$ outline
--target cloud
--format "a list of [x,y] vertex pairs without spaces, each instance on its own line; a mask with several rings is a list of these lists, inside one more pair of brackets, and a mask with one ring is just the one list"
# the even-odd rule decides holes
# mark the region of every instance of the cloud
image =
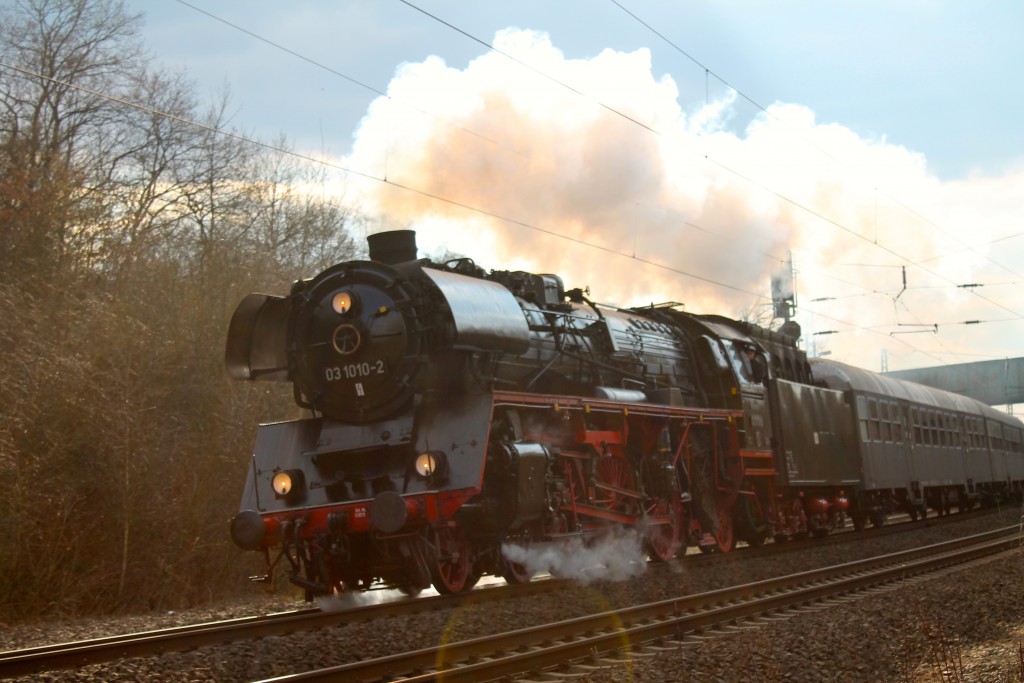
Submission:
[[[703,93],[681,93],[671,77],[654,75],[648,50],[604,51],[590,59],[567,59],[544,33],[508,28],[495,37],[496,52],[490,52],[455,70],[438,57],[401,65],[388,88],[389,97],[376,99],[361,122],[347,166],[389,181],[360,183],[363,208],[378,217],[380,227],[417,229],[421,248],[465,253],[490,269],[518,268],[561,274],[567,286],[590,286],[595,300],[624,305],[672,300],[685,303],[688,311],[730,314],[768,304],[770,275],[793,253],[801,321],[806,331],[839,329],[828,341],[837,358],[876,370],[880,348],[888,349],[891,369],[1018,354],[1006,332],[1022,330],[1013,286],[971,291],[955,286],[970,281],[1004,282],[1022,278],[1024,238],[1006,238],[1024,227],[1024,173],[942,182],[930,173],[924,156],[885,139],[864,139],[840,124],[818,122],[812,110],[794,103],[774,103],[741,124],[735,92],[709,101]],[[932,338],[889,335],[911,322],[943,324]],[[1013,320],[965,328],[953,322],[972,320]],[[908,290],[900,294],[905,266]]]

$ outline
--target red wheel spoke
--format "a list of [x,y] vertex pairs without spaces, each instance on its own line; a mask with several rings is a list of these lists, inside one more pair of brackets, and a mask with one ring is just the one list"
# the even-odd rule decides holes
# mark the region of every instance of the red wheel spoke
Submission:
[[438,592],[444,594],[457,593],[471,588],[479,577],[474,577],[472,573],[473,561],[471,546],[462,530],[457,527],[440,527],[434,531],[435,555],[431,564],[433,584]]

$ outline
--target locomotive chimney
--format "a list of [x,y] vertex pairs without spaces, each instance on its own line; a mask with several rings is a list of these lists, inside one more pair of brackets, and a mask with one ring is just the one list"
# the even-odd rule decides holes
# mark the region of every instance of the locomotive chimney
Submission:
[[367,236],[370,259],[389,265],[393,265],[409,261],[414,261],[417,257],[417,250],[414,230],[393,230],[395,231],[382,232]]

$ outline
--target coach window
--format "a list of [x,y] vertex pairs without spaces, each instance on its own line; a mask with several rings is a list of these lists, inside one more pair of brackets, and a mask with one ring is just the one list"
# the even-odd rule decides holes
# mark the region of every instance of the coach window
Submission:
[[867,399],[862,396],[857,396],[857,412],[858,422],[860,426],[860,440],[866,443],[867,441]]
[[893,404],[893,438],[896,443],[902,443],[904,438],[903,427],[904,416],[900,404]]
[[867,399],[863,396],[857,396],[856,400],[857,404],[857,413],[859,420],[859,425],[862,442],[869,442],[867,407]]
[[880,403],[881,415],[881,437],[884,442],[892,442],[891,415],[890,405],[887,401],[883,401]]
[[923,444],[923,439],[919,412],[917,408],[911,408],[911,421],[913,432],[914,443],[917,445]]
[[870,436],[873,441],[878,441],[880,437],[879,419],[878,410],[878,404],[877,400],[873,398],[868,399],[870,423],[869,424],[869,428]]

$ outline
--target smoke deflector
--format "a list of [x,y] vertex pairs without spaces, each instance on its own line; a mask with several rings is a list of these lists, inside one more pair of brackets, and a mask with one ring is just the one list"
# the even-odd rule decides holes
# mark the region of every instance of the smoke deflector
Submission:
[[529,326],[522,310],[515,298],[504,286],[493,282],[423,267],[424,272],[442,292],[450,308],[456,331],[454,348],[488,352],[501,352],[520,355],[530,348]]

